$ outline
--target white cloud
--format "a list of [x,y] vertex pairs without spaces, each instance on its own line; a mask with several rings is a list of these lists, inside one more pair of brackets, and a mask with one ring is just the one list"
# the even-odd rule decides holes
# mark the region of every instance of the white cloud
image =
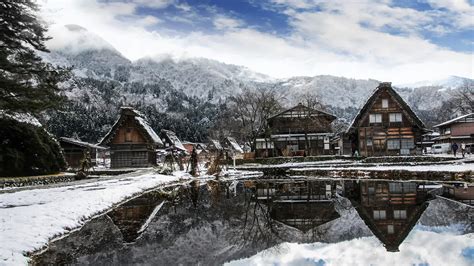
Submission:
[[378,240],[374,237],[367,237],[336,243],[318,243],[308,244],[286,243],[282,244],[259,253],[249,258],[233,261],[226,265],[319,265],[318,262],[324,265],[456,265],[461,266],[466,265],[471,265],[472,261],[469,261],[461,255],[462,251],[467,248],[472,248],[472,240],[473,234],[463,235],[456,235],[414,230],[400,246],[400,252],[387,252]]
[[435,8],[442,8],[450,11],[449,18],[454,22],[456,26],[463,28],[470,28],[474,27],[474,6],[470,4],[467,0],[427,0],[430,5]]
[[139,18],[137,20],[137,24],[144,26],[150,26],[155,25],[163,21],[153,16],[149,16],[149,15],[141,18]]
[[243,26],[244,23],[242,21],[232,18],[221,15],[219,15],[214,19],[213,23],[216,28],[220,30],[230,29],[234,29]]
[[[60,25],[65,24],[77,24],[100,36],[112,45],[126,57],[133,60],[143,57],[166,53],[176,57],[204,57],[228,63],[246,66],[256,71],[275,77],[283,77],[326,74],[358,78],[372,78],[399,83],[407,83],[421,80],[438,79],[444,76],[453,75],[473,77],[473,58],[472,54],[451,51],[437,46],[417,34],[415,27],[431,22],[416,10],[388,7],[385,2],[343,1],[330,5],[325,2],[321,7],[321,11],[287,9],[293,31],[289,36],[279,36],[245,27],[244,22],[224,15],[215,15],[205,19],[221,31],[217,34],[207,33],[198,31],[185,34],[170,35],[158,26],[153,30],[145,26],[160,22],[160,16],[155,19],[135,15],[136,3],[114,3],[113,8],[109,8],[111,3],[98,3],[94,0],[63,1],[59,0],[47,0],[42,11],[46,19]],[[182,10],[191,17],[180,16],[191,23],[200,17],[189,6]],[[401,35],[392,35],[381,30],[385,27],[393,27],[404,33]],[[295,5],[312,4],[316,3],[307,1],[298,4],[298,0]],[[50,43],[62,42],[56,38]]]

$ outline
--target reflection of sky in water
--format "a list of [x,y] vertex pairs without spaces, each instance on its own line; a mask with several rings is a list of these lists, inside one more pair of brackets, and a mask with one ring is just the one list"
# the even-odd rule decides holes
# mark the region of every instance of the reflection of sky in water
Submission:
[[465,248],[462,252],[462,256],[464,256],[469,262],[474,264],[474,246],[470,246],[472,247]]
[[427,230],[416,227],[400,246],[400,252],[387,252],[376,237],[367,237],[336,243],[327,244],[323,243],[304,244],[290,243],[285,243],[261,252],[252,257],[230,262],[229,265],[455,265],[459,266],[466,265],[473,265],[474,259],[474,234],[458,235],[452,227],[447,228],[443,232],[440,227],[435,230]]

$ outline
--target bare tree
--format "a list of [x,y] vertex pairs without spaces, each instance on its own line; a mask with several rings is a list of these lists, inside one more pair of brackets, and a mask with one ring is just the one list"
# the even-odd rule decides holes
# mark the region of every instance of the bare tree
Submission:
[[[322,126],[321,121],[317,116],[314,110],[319,110],[324,111],[326,108],[321,102],[320,96],[315,93],[307,92],[300,95],[299,99],[299,103],[307,108],[301,113],[302,125],[305,137],[305,151],[307,151],[311,148],[310,143],[308,136],[308,132],[313,131],[312,129],[316,126]],[[309,154],[312,155],[314,154]]]
[[473,113],[474,111],[474,81],[465,81],[463,85],[459,88],[457,89],[454,97],[454,101],[458,104],[458,110],[462,113],[466,114],[467,113]]
[[437,113],[438,122],[446,121],[456,116],[464,114],[473,113],[474,111],[474,81],[466,81],[462,86],[456,89],[452,97],[448,100],[444,102]]
[[255,150],[256,144],[256,140],[261,134],[265,133],[267,126],[267,119],[272,115],[276,113],[282,109],[281,103],[283,96],[273,88],[264,87],[266,88],[260,88],[254,89],[244,88],[242,92],[234,96],[229,98],[230,110],[234,115],[234,119],[238,121],[240,138],[251,145],[252,150]]

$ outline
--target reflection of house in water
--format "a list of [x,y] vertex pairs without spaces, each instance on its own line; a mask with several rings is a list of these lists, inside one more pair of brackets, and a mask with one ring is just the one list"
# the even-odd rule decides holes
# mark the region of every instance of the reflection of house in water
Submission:
[[449,198],[453,199],[462,203],[468,204],[469,205],[474,206],[474,185],[465,183],[458,183],[454,184],[444,184],[443,187],[443,196]]
[[335,196],[335,184],[330,181],[270,181],[257,183],[257,196],[259,200],[264,200],[268,206],[271,218],[287,225],[298,229],[304,232],[340,217],[335,210],[333,201]]
[[108,215],[121,232],[125,242],[133,242],[146,228],[151,220],[162,206],[163,199],[156,194],[152,193],[148,193],[124,203],[108,213]]
[[[414,182],[398,182],[376,181],[361,181],[357,184],[355,182],[346,187],[346,191],[357,211],[366,224],[373,233],[384,245],[387,251],[395,252],[399,251],[399,246],[408,235],[428,205],[426,201],[428,193]],[[347,187],[352,187],[352,191],[348,191]]]

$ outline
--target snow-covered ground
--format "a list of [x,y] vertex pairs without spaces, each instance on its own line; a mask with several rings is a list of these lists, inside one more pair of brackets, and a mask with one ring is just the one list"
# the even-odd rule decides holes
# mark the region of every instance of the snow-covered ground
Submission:
[[345,168],[337,167],[317,167],[297,168],[293,168],[290,170],[295,171],[322,170],[351,170],[374,171],[392,171],[396,170],[399,171],[406,170],[404,171],[423,172],[431,171],[448,172],[457,172],[474,171],[474,163],[461,163],[457,164],[445,164],[423,165],[389,165],[373,166],[365,167],[362,165],[351,167],[343,167]]
[[119,176],[110,179],[78,184],[69,184],[59,187],[40,188],[0,194],[0,265],[11,265],[26,264],[28,260],[24,252],[37,250],[47,244],[50,239],[64,234],[82,225],[93,216],[106,211],[114,205],[134,195],[166,183],[179,180],[181,178],[189,178],[189,175],[181,174],[170,176],[155,174],[152,169],[146,169],[133,173]]

